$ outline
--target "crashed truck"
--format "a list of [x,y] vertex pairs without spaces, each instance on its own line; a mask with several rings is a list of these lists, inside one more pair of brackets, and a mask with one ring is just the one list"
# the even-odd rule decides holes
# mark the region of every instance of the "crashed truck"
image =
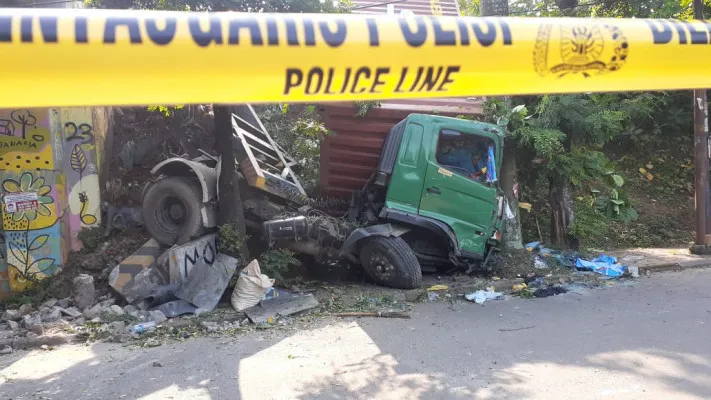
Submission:
[[[377,166],[363,188],[352,193],[347,212],[339,216],[326,213],[315,200],[308,198],[297,176],[298,165],[270,137],[251,105],[230,107],[240,193],[249,236],[259,235],[270,248],[284,248],[325,261],[343,261],[362,265],[367,276],[379,285],[407,289],[421,286],[422,272],[459,268],[471,271],[485,266],[500,240],[504,198],[495,176],[501,165],[504,132],[497,126],[485,123],[433,115],[412,114],[392,127],[385,138]],[[176,157],[165,160],[153,168],[154,180],[148,183],[142,194],[142,213],[145,226],[155,240],[166,246],[183,244],[217,228],[218,176],[225,169],[220,159],[203,152],[202,156],[192,159]],[[481,164],[478,176],[466,165]],[[471,164],[460,163],[468,157]]]

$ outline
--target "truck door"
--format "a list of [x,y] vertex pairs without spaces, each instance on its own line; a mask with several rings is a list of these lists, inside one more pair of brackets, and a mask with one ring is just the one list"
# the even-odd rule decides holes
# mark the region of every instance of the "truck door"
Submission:
[[[434,126],[439,132],[431,136],[436,143],[431,143],[427,155],[426,175],[419,210],[420,215],[440,220],[448,224],[454,231],[458,239],[460,249],[479,254],[484,254],[487,239],[493,234],[492,227],[497,211],[497,185],[486,183],[486,173],[480,168],[487,163],[481,160],[481,149],[486,153],[489,147],[497,145],[491,138]],[[477,171],[482,172],[480,176],[475,176]],[[500,154],[497,150],[493,154]]]
[[387,207],[402,210],[413,214],[417,214],[421,198],[421,194],[426,173],[426,158],[422,151],[422,145],[424,133],[424,129],[423,125],[413,122],[408,121],[400,144],[394,169],[388,189],[387,198]]

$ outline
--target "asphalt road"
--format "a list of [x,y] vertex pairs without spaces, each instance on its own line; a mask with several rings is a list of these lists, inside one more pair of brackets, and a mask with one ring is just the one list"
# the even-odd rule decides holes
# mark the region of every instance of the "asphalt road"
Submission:
[[311,330],[276,333],[257,333],[239,338],[199,339],[148,349],[133,350],[117,345],[65,346],[53,351],[30,351],[0,357],[0,397],[7,399],[395,399],[467,398],[477,399],[711,399],[711,270],[691,270],[685,272],[656,274],[633,283],[533,300],[513,299],[488,302],[482,306],[466,303],[454,305],[435,303],[418,305],[412,320],[385,319],[329,320]]

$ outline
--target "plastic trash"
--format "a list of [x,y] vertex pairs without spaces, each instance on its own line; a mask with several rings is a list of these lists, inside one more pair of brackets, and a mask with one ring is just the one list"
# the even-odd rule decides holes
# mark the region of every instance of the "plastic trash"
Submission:
[[501,299],[505,296],[500,292],[479,290],[472,293],[464,295],[468,301],[472,301],[478,304],[482,304],[488,300],[496,300]]
[[279,292],[274,287],[270,287],[266,289],[265,288],[264,295],[262,299],[263,300],[268,300],[276,298],[279,296]]
[[133,333],[140,334],[150,330],[154,329],[157,325],[155,321],[150,321],[148,322],[143,323],[135,325],[134,325],[131,329]]
[[428,288],[427,291],[431,291],[429,292],[436,291],[447,290],[450,288],[446,285],[439,284],[435,285],[434,285]]
[[536,254],[534,257],[534,267],[537,269],[546,269],[550,268],[548,264],[545,259],[543,259],[540,255]]
[[530,252],[531,252],[538,249],[541,245],[541,243],[537,241],[533,242],[531,242],[524,245],[525,248]]
[[615,257],[609,256],[604,254],[591,261],[586,260],[579,258],[576,261],[576,267],[578,268],[590,270],[602,275],[610,277],[621,277],[626,271],[628,267],[616,263],[617,261]]

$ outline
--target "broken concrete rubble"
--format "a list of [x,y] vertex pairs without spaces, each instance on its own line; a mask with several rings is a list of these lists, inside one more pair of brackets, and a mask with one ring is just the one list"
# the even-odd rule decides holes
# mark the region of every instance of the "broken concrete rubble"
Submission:
[[53,298],[49,300],[48,300],[41,305],[41,308],[51,308],[55,306],[58,302],[58,300]]
[[150,318],[158,324],[159,324],[163,322],[168,319],[167,318],[160,310],[154,310],[149,312],[150,316]]
[[75,307],[69,307],[65,308],[61,308],[60,311],[61,313],[66,315],[72,318],[77,318],[82,316],[82,313]]
[[18,310],[7,309],[3,315],[2,318],[3,321],[15,321],[19,320],[23,317],[22,316]]
[[24,304],[20,306],[18,311],[19,311],[20,316],[24,316],[28,315],[32,312],[32,308],[33,308],[31,304]]
[[59,307],[54,307],[56,308],[48,309],[42,309],[45,310],[49,310],[49,312],[47,313],[40,313],[42,320],[46,322],[53,322],[58,321],[61,317],[61,313]]
[[34,316],[30,315],[25,315],[23,318],[23,324],[26,329],[38,335],[42,335],[44,333],[44,329],[41,318],[39,315]]
[[120,306],[116,305],[111,305],[108,309],[109,312],[116,315],[123,315],[124,313],[124,311]]
[[63,298],[65,299],[58,300],[57,305],[62,308],[66,309],[66,308],[70,307],[71,303],[71,298]]
[[73,284],[73,291],[72,296],[75,304],[80,310],[91,306],[94,302],[95,294],[94,279],[91,275],[85,274],[81,274],[74,279]]
[[113,269],[109,276],[109,283],[112,288],[130,303],[146,298],[154,287],[169,284],[169,275],[166,267],[158,263],[157,259],[165,250],[152,238]]
[[83,313],[83,314],[85,318],[90,320],[100,316],[104,309],[101,305],[101,304],[97,304],[92,307],[86,309]]

